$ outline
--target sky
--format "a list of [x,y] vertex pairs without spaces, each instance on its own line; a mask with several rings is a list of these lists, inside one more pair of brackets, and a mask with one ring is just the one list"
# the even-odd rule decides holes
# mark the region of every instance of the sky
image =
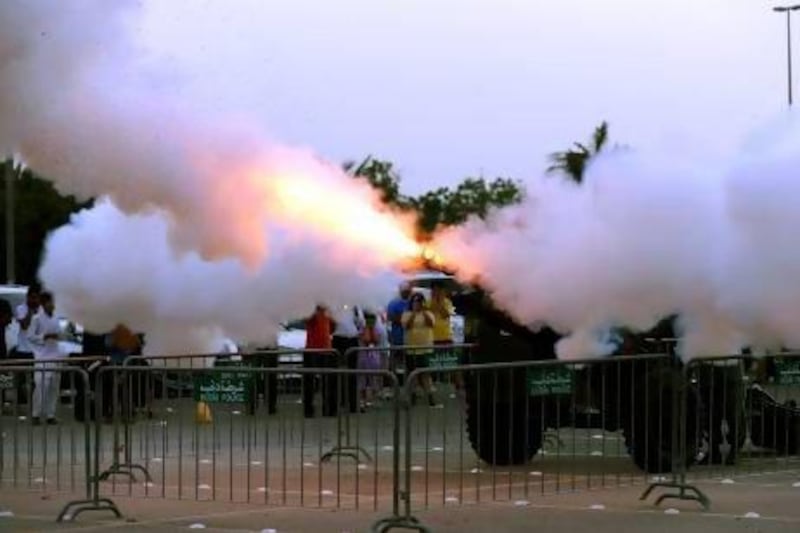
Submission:
[[132,22],[135,38],[151,60],[185,90],[197,91],[210,108],[235,101],[239,111],[258,122],[277,141],[309,147],[325,157],[337,161],[373,155],[394,160],[402,174],[405,192],[416,193],[440,184],[453,184],[468,175],[531,177],[545,169],[547,154],[586,138],[601,120],[609,120],[614,141],[638,147],[667,146],[674,149],[724,155],[737,148],[750,131],[786,108],[786,18],[771,11],[772,3],[756,0],[584,0],[545,2],[526,0],[199,0],[192,2],[143,2],[142,17]]

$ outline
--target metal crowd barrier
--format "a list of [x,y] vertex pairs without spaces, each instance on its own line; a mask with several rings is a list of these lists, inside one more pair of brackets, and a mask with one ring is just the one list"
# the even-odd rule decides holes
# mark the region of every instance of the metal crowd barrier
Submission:
[[[58,516],[58,521],[72,519],[72,511],[76,506],[85,511],[110,511],[121,517],[113,502],[94,494],[91,479],[92,457],[92,437],[90,423],[90,401],[83,401],[90,388],[88,373],[82,368],[67,364],[66,360],[44,362],[26,360],[27,366],[0,365],[0,393],[2,397],[3,413],[0,417],[0,487],[4,489],[24,489],[36,491],[67,491],[75,493],[85,489],[85,498],[68,502]],[[55,396],[55,417],[42,416],[34,423],[30,412],[39,391],[28,388],[20,398],[19,378],[25,378],[25,383],[36,383],[35,387],[52,387],[51,391]],[[67,415],[70,410],[77,423],[73,424]],[[46,414],[46,395],[40,398]],[[66,391],[60,385],[64,382],[68,383]],[[82,362],[90,362],[90,358],[82,358]]]
[[[404,398],[411,398],[421,383],[442,375],[463,386],[459,391],[437,384],[440,402],[432,406],[403,402],[404,444],[400,474],[403,509],[373,525],[373,532],[397,529],[428,530],[413,514],[416,509],[495,501],[527,502],[533,495],[642,484],[669,474],[680,450],[673,445],[674,412],[670,407],[682,397],[674,382],[681,372],[672,356],[665,354],[571,361],[535,361],[461,365],[447,368],[420,368],[410,373],[404,388]],[[449,349],[435,346],[434,351]]]
[[[96,496],[197,500],[202,501],[251,502],[269,505],[380,509],[395,491],[394,459],[399,439],[397,378],[392,373],[380,370],[337,369],[338,357],[330,368],[281,368],[228,365],[212,367],[165,367],[132,365],[104,367],[98,371],[98,412],[109,413],[103,402],[111,402],[111,420],[96,420],[94,441],[93,492]],[[346,380],[360,377],[379,379],[390,391],[388,398],[364,413],[350,413],[344,394]],[[350,438],[353,445],[369,452],[370,460],[325,452],[341,443],[344,420],[352,417]],[[272,386],[288,376],[300,377],[297,387],[277,396],[275,406],[270,404]],[[310,399],[315,412],[304,412],[303,398]],[[71,511],[72,518],[83,511],[80,506]],[[305,387],[312,387],[311,396],[305,396]]]
[[670,480],[653,484],[641,498],[646,498],[655,488],[673,489],[660,496],[656,503],[669,499],[697,500],[708,509],[711,499],[696,485],[703,480],[716,479],[731,483],[734,477],[745,477],[780,472],[796,472],[800,470],[800,354],[787,352],[760,356],[742,355],[696,358],[684,366],[680,382],[683,388],[680,418],[674,429],[675,438],[681,448],[680,460],[675,463]]
[[[0,386],[14,384],[3,391],[5,414],[0,420],[0,488],[86,490],[86,498],[67,504],[58,520],[68,520],[87,510],[107,510],[119,514],[114,497],[250,502],[266,505],[384,510],[387,517],[373,525],[374,532],[401,528],[428,531],[413,514],[423,509],[489,501],[527,502],[536,495],[643,484],[643,499],[664,489],[655,503],[671,498],[695,500],[707,507],[711,499],[699,488],[704,481],[800,470],[800,354],[787,353],[763,357],[735,356],[697,359],[683,365],[672,354],[621,356],[605,359],[471,364],[472,345],[354,348],[341,355],[332,351],[278,351],[218,356],[200,355],[128,358],[122,366],[103,366],[104,358],[75,358],[55,368],[68,384],[57,426],[32,427],[18,404],[17,374],[33,379],[37,363],[25,360],[26,366],[0,366]],[[278,360],[289,353],[305,359],[305,367],[294,356],[285,367]]]

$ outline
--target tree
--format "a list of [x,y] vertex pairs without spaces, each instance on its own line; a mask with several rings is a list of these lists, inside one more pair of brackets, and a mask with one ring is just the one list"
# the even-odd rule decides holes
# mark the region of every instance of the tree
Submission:
[[518,183],[508,178],[497,178],[488,182],[483,178],[468,177],[453,189],[444,187],[426,193],[412,200],[414,206],[420,217],[419,225],[422,232],[428,234],[434,232],[438,227],[458,225],[464,222],[473,215],[484,219],[492,210],[522,201],[523,195],[522,190]]
[[381,192],[382,199],[389,205],[403,211],[413,211],[418,215],[418,237],[425,239],[439,227],[456,225],[464,222],[471,216],[478,216],[484,218],[494,209],[518,202],[523,198],[522,189],[518,183],[508,178],[497,178],[491,181],[481,178],[468,177],[454,188],[442,187],[427,192],[416,197],[404,196],[400,191],[401,177],[395,170],[391,162],[376,159],[370,156],[358,165],[352,162],[345,163],[344,168],[356,178],[365,179],[372,186]]
[[[53,186],[52,182],[9,160],[4,165],[14,165],[15,241],[15,259],[16,283],[27,284],[35,281],[41,259],[45,241],[50,232],[68,222],[71,214],[91,205],[93,201],[78,202],[74,196],[62,196]],[[0,190],[0,220],[5,221],[6,189],[4,185]],[[2,260],[2,278],[7,280],[6,263]],[[5,258],[8,244],[5,237],[2,252]]]
[[398,173],[394,170],[392,162],[388,161],[375,159],[370,155],[359,164],[357,165],[352,161],[344,162],[343,169],[355,177],[364,179],[374,188],[380,191],[382,196],[381,199],[386,204],[404,208],[408,207],[408,199],[401,195],[400,190],[400,183],[401,179]]
[[550,155],[551,164],[546,171],[549,173],[563,173],[570,179],[579,184],[583,181],[584,175],[588,162],[605,148],[608,140],[608,123],[604,120],[594,131],[589,146],[576,142],[572,148],[561,152],[556,152]]

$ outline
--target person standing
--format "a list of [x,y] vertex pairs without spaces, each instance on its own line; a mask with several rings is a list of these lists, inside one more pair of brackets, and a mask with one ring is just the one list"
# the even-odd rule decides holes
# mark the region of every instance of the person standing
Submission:
[[59,320],[54,314],[54,302],[51,293],[44,292],[40,294],[41,310],[32,318],[28,331],[28,340],[32,348],[36,363],[34,375],[34,389],[32,413],[32,425],[39,425],[43,414],[46,418],[48,424],[53,425],[58,423],[55,417],[60,383],[60,373],[52,370],[57,365],[56,361],[63,357],[58,342],[61,331]]
[[[433,313],[427,309],[424,295],[420,293],[414,293],[410,300],[410,309],[403,314],[402,322],[405,330],[406,343],[409,347],[406,351],[406,366],[410,373],[419,368],[426,368],[431,353],[434,340],[434,329],[435,319]],[[430,374],[425,373],[420,376],[420,383],[426,393],[429,405],[433,407],[436,403],[433,397],[432,379]],[[412,395],[412,403],[416,401],[416,395]]]
[[[382,349],[388,346],[387,332],[374,312],[364,312],[365,325],[360,334],[360,347],[365,348],[372,348],[374,349],[360,351],[358,355],[358,369],[363,370],[380,370],[384,369],[383,360],[386,351]],[[362,375],[358,377],[361,400],[361,410],[364,411],[374,400],[381,390],[381,376],[369,375]]]
[[[336,350],[344,363],[342,367],[354,370],[358,368],[358,358],[356,353],[347,353],[352,349],[359,347],[360,332],[364,325],[363,313],[359,307],[343,306],[335,316],[336,324],[333,335],[333,349]],[[349,375],[343,377],[342,381],[346,383],[341,400],[343,404],[348,406],[351,413],[358,413],[358,375]]]
[[[103,378],[103,415],[107,422],[112,422],[115,410],[121,412],[124,420],[132,418],[134,409],[146,403],[144,396],[146,374],[139,372],[132,372],[128,374],[122,374],[116,371],[116,378],[112,372],[106,372]],[[123,366],[128,357],[141,354],[142,347],[141,338],[132,331],[124,324],[118,323],[111,332],[105,336],[105,346],[108,351],[110,366]],[[114,393],[116,389],[116,399]]]
[[[306,350],[332,350],[332,334],[335,324],[326,306],[320,304],[316,306],[314,312],[306,321]],[[327,375],[322,375],[321,379],[322,405],[323,416],[336,416],[336,403],[335,376]],[[307,419],[315,417],[314,398],[316,390],[315,381],[315,375],[311,373],[304,373],[302,380],[304,415]],[[333,354],[305,353],[303,357],[303,368],[335,368],[337,364],[337,359]]]
[[[41,288],[36,284],[31,284],[28,289],[26,295],[26,301],[15,308],[15,317],[19,325],[19,330],[17,344],[12,354],[12,359],[30,360],[32,364],[34,359],[33,348],[29,340],[30,328],[34,317],[39,312],[40,304],[40,296]],[[17,373],[15,377],[15,387],[17,390],[17,405],[27,404],[30,393],[31,380],[29,375],[25,373]]]
[[9,358],[9,354],[6,343],[6,334],[5,336],[6,328],[12,323],[13,315],[11,305],[6,299],[0,299],[0,330],[2,330],[2,335],[0,335],[0,359],[5,359]]
[[[446,347],[453,344],[453,335],[451,319],[455,312],[454,306],[448,295],[443,282],[436,282],[431,285],[432,293],[430,309],[434,316],[434,345],[437,346],[434,356],[440,366],[445,368],[454,364],[460,364],[458,350]],[[453,378],[456,390],[462,390],[463,379],[460,373],[454,373]]]
[[[409,300],[412,291],[410,283],[404,283],[400,285],[398,295],[390,301],[387,307],[387,318],[389,330],[389,339],[390,345],[394,347],[403,346],[405,343],[405,331],[402,320],[404,313],[409,310]],[[399,363],[404,363],[405,356],[401,350],[392,350],[389,356],[389,370],[397,374],[398,367],[403,366]],[[401,386],[404,382],[400,380]]]
[[[11,305],[6,299],[0,299],[0,333],[0,360],[9,358],[9,355],[6,343],[5,335],[6,329],[13,319],[13,313]],[[13,376],[0,374],[0,406],[5,410],[6,396],[6,390],[15,390]]]

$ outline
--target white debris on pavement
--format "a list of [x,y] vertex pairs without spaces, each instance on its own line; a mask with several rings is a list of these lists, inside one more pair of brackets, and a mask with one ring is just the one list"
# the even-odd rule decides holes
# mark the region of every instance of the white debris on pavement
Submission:
[[752,511],[751,512],[747,512],[744,516],[745,518],[756,519],[761,517],[760,514]]
[[530,502],[527,500],[518,500],[514,502],[515,507],[516,506],[518,506],[520,507],[529,505]]
[[594,504],[589,507],[592,510],[605,510],[606,508],[607,507],[603,504]]
[[411,467],[411,471],[417,472],[424,471],[424,467],[418,465],[414,465]]
[[321,491],[321,495],[324,496],[333,496],[334,494],[335,493],[331,490],[325,489]]
[[664,514],[673,515],[681,514],[679,513],[681,512],[677,509],[673,508],[669,508],[664,511]]
[[205,524],[199,523],[195,523],[190,525],[189,524],[189,529],[204,529],[206,528]]
[[0,518],[10,518],[14,516],[14,514],[12,511],[8,510],[2,510],[4,511],[0,511]]
[[211,486],[207,484],[202,484],[198,485],[198,487],[199,490],[210,490],[211,488]]
[[729,478],[726,478],[721,480],[721,484],[734,484],[735,482],[734,480]]
[[531,471],[529,474],[530,476],[535,477],[540,477],[544,474],[540,471]]

